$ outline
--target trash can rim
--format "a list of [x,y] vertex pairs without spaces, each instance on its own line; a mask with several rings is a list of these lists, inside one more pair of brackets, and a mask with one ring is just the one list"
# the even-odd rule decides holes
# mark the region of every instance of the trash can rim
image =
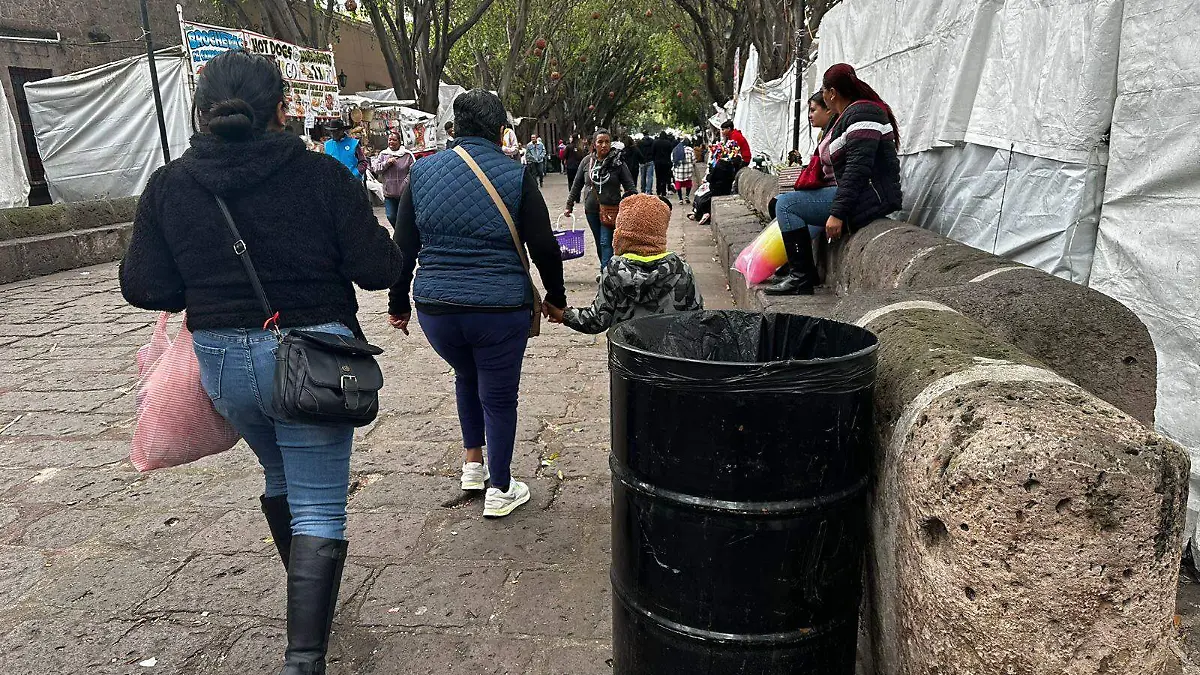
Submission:
[[[632,322],[626,322],[613,327],[608,332],[609,344],[614,348],[619,348],[635,354],[649,356],[672,362],[730,367],[781,367],[791,364],[807,364],[818,365],[831,364],[863,357],[875,352],[879,347],[878,336],[867,329],[856,325],[827,318],[781,312],[751,312],[744,310],[711,310],[727,313],[756,314],[770,314],[796,316],[839,323],[862,331],[870,335],[875,339],[874,343],[855,351],[838,357],[763,361],[715,361],[687,358],[663,354],[632,346],[623,341],[612,339],[618,331]],[[676,318],[679,314],[661,314],[644,317],[635,320],[665,320]]]

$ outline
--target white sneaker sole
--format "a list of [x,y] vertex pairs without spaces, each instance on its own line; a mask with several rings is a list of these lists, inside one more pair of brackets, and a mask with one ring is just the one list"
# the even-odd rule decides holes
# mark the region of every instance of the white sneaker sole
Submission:
[[464,480],[460,482],[462,491],[483,491],[486,487],[486,481],[474,482]]
[[520,506],[528,502],[530,498],[530,492],[526,492],[522,497],[497,509],[485,508],[483,515],[486,518],[497,518],[506,516],[510,514]]

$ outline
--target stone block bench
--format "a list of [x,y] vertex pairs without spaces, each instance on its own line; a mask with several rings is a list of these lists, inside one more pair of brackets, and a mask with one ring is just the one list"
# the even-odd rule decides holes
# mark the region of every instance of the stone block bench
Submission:
[[120,260],[127,247],[137,203],[137,198],[114,199],[0,210],[0,285],[72,269]]
[[[1188,455],[1152,429],[1155,376],[1154,348],[1144,327],[1127,308],[1089,289],[904,224],[885,220],[874,223],[833,248],[830,280],[839,295],[768,298],[730,271],[730,285],[745,308],[826,316],[868,327],[881,338],[874,410],[878,444],[871,501],[871,543],[859,671],[865,675],[1059,675],[1155,675],[1179,672],[1171,647],[1188,473]],[[742,196],[715,199],[712,224],[722,260],[729,263],[764,225],[773,187],[745,171],[738,177]]]

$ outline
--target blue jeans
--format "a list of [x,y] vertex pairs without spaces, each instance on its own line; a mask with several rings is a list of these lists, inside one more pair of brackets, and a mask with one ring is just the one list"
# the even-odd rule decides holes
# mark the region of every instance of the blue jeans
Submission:
[[655,188],[654,174],[655,170],[655,166],[653,162],[645,162],[640,165],[639,176],[639,192],[646,194],[650,194],[654,192]]
[[391,226],[395,227],[396,218],[400,201],[400,197],[385,197],[384,204],[387,221]]
[[511,463],[515,443],[519,387],[524,354],[530,326],[530,309],[500,313],[462,313],[438,315],[424,313],[417,309],[419,323],[434,350],[454,369],[457,408],[465,448],[472,449],[486,446],[492,486],[507,492],[511,479]]
[[614,229],[603,226],[599,213],[586,212],[585,215],[596,243],[598,257],[600,262],[600,268],[602,272],[607,266],[614,254],[613,243]]
[[776,204],[776,215],[782,232],[788,232],[807,227],[810,237],[816,239],[823,235],[826,222],[830,215],[830,210],[837,188],[832,186],[813,190],[803,190],[784,193],[778,196]]
[[[248,443],[264,469],[267,497],[286,495],[291,512],[293,534],[344,540],[351,448],[354,430],[352,426],[332,427],[290,423],[277,419],[273,411],[273,385],[277,344],[272,332],[252,329],[197,330],[192,337],[199,364],[201,382],[218,412],[229,421]],[[353,332],[340,323],[315,326],[310,329],[350,336]]]

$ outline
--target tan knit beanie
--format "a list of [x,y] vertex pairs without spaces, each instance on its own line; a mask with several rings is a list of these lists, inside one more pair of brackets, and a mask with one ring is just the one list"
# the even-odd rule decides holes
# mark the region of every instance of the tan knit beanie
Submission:
[[666,252],[667,234],[671,213],[671,208],[658,197],[650,194],[638,194],[627,197],[621,201],[616,223],[613,241],[614,253],[619,256],[628,253],[645,256],[652,256]]

